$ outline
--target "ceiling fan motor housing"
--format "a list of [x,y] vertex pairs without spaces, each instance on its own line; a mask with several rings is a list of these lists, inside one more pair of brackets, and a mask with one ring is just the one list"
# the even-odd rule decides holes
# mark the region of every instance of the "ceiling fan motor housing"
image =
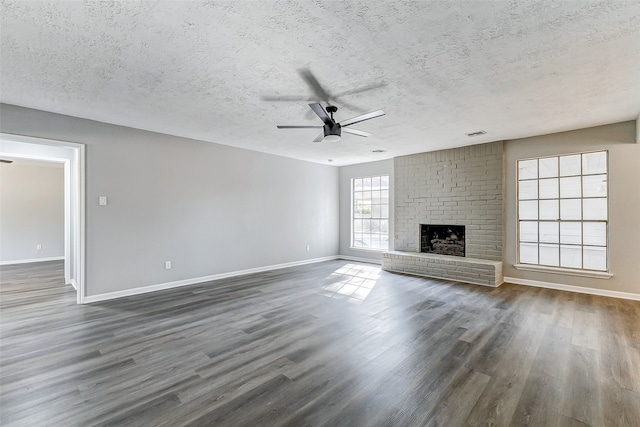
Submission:
[[324,140],[327,142],[336,142],[340,140],[341,136],[341,125],[335,122],[333,115],[339,109],[335,106],[329,105],[326,107],[326,111],[330,114],[330,121],[326,121],[324,127]]
[[[341,125],[336,123],[332,124],[325,124],[324,127],[324,135],[325,139],[329,142],[333,139],[337,140],[340,139],[341,135]],[[329,137],[328,141],[327,137]]]

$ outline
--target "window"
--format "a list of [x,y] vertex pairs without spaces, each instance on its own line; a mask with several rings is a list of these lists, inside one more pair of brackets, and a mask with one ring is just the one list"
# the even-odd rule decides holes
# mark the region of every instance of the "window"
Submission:
[[380,250],[388,250],[389,209],[389,175],[367,177],[352,179],[352,232],[351,247],[358,248]]
[[519,263],[572,269],[608,271],[607,255],[608,237],[608,164],[606,151],[595,152],[518,161],[518,243]]

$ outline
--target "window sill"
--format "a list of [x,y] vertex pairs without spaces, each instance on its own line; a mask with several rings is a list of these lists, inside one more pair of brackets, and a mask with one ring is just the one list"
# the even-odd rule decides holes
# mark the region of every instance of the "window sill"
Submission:
[[614,275],[607,272],[603,272],[583,270],[554,267],[543,266],[524,264],[514,264],[514,268],[518,270],[538,272],[561,274],[575,276],[594,278],[603,279],[610,279]]

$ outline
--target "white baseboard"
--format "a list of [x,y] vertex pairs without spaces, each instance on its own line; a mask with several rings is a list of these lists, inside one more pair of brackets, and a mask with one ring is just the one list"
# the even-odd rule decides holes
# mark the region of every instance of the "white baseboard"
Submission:
[[507,283],[544,288],[560,290],[581,293],[602,296],[633,300],[640,300],[640,294],[591,288],[547,282],[524,279],[508,277],[504,277],[504,282]]
[[336,259],[352,261],[359,262],[369,263],[381,265],[381,260],[377,260],[368,258],[355,257],[346,255],[339,255],[334,258]]
[[66,284],[72,285],[70,286],[74,286],[73,287],[77,292],[77,285],[75,280],[74,279],[70,279],[70,281]]
[[324,257],[299,261],[248,269],[218,274],[181,280],[159,284],[129,289],[89,296],[85,296],[82,303],[91,303],[147,293],[162,290],[203,283],[216,280],[238,276],[303,265],[337,259],[337,256]]
[[33,263],[40,262],[53,261],[64,260],[64,256],[61,256],[57,257],[50,257],[42,258],[28,259],[18,260],[0,261],[0,265],[11,265],[18,264]]

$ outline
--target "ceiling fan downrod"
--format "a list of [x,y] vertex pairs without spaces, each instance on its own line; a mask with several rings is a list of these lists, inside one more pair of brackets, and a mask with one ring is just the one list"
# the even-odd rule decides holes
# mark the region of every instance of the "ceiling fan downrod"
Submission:
[[330,113],[331,120],[335,122],[334,117],[333,119],[333,114],[338,111],[338,107],[330,105],[327,105],[326,110],[329,114]]

